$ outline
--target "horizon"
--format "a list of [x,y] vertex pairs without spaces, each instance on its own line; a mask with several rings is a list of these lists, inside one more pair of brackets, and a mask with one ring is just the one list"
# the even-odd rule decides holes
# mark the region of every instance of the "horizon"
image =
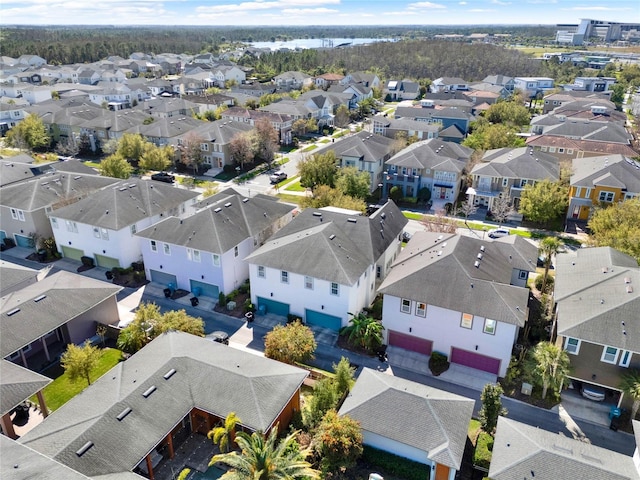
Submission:
[[[94,27],[208,26],[213,27],[283,27],[302,26],[317,27],[328,26],[345,27],[386,26],[447,27],[532,26],[553,26],[559,24],[577,24],[584,18],[626,23],[640,23],[640,5],[637,0],[525,0],[518,2],[510,0],[449,0],[421,1],[399,0],[392,2],[385,0],[137,0],[104,0],[100,2],[77,2],[65,0],[5,0],[0,8],[0,25],[23,27]],[[530,21],[538,16],[550,22]]]

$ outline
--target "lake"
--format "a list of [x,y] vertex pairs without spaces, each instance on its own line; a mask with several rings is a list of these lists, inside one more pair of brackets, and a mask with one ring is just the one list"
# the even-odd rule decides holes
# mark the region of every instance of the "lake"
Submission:
[[289,41],[261,42],[252,42],[250,45],[257,48],[268,48],[272,50],[287,49],[303,49],[327,47],[335,47],[346,44],[351,45],[360,45],[386,41],[395,41],[390,38],[332,38],[328,39],[316,38],[312,39],[294,39]]

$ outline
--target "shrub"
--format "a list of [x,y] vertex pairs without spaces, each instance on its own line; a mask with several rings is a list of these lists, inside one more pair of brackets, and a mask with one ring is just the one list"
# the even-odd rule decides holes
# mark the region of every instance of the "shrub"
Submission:
[[[550,292],[553,288],[554,284],[554,279],[551,275],[547,275],[547,278],[545,288],[545,292],[541,293],[546,293]],[[537,275],[534,282],[536,289],[540,291],[542,287],[542,285],[544,274],[540,275]]]
[[401,201],[404,203],[409,204],[417,204],[418,200],[418,198],[416,197],[402,197]]
[[255,312],[255,307],[251,301],[251,299],[249,298],[247,298],[244,303],[243,305],[244,311],[245,313],[250,312]]
[[431,472],[429,467],[423,464],[415,462],[405,458],[397,456],[387,452],[364,445],[363,459],[369,464],[382,470],[391,475],[407,480],[423,480],[430,477]]
[[225,307],[227,303],[227,299],[226,295],[222,292],[220,292],[219,295],[218,303],[220,307]]
[[240,294],[244,294],[248,293],[249,289],[249,285],[248,283],[244,283],[238,287],[238,291]]
[[238,293],[239,293],[237,289],[235,290],[234,290],[227,295],[227,303],[230,301],[232,301],[237,297]]
[[432,352],[429,361],[429,367],[431,371],[434,376],[438,376],[449,368],[449,363],[447,359],[447,356],[439,352]]
[[494,441],[493,437],[485,432],[480,432],[477,439],[473,457],[473,464],[478,466],[484,468],[488,469],[490,465],[492,456],[492,452]]

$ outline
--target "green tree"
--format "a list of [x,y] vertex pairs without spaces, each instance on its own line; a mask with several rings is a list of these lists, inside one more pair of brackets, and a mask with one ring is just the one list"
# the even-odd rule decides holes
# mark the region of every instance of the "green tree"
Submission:
[[236,427],[237,423],[240,423],[241,421],[234,412],[230,412],[226,417],[223,425],[214,428],[206,435],[212,440],[214,444],[218,445],[221,453],[228,453],[235,439]]
[[319,128],[318,122],[314,117],[307,119],[305,127],[306,132],[317,132]]
[[248,133],[237,133],[231,140],[229,146],[230,155],[233,162],[239,165],[241,169],[244,169],[245,163],[253,162],[254,156],[253,146],[252,144],[251,135]]
[[310,429],[315,428],[320,422],[326,413],[337,406],[338,400],[338,393],[332,378],[327,377],[317,381],[314,383],[312,396],[305,408],[303,415],[305,425]]
[[624,97],[626,92],[626,84],[621,83],[617,83],[612,85],[610,89],[612,93],[611,94],[610,100],[615,104],[618,109],[620,109],[624,101]]
[[335,375],[333,381],[337,394],[341,396],[345,395],[350,390],[354,383],[355,368],[351,366],[349,359],[345,357],[341,357],[340,361],[336,364],[333,364],[334,373]]
[[370,192],[370,176],[368,172],[360,171],[355,167],[343,167],[337,173],[335,184],[335,188],[339,190],[344,194],[355,198],[366,199]]
[[640,263],[640,198],[635,198],[619,202],[615,202],[608,206],[596,208],[588,224],[591,235],[590,239],[596,246],[609,246],[632,256]]
[[521,104],[510,101],[501,101],[488,108],[484,115],[489,122],[496,124],[509,124],[519,126],[524,126],[530,124],[530,117],[529,110]]
[[162,171],[166,170],[171,166],[174,153],[173,147],[168,146],[162,147],[158,147],[148,141],[144,147],[144,151],[139,162],[139,167],[143,170],[149,170]]
[[338,190],[325,185],[320,185],[315,188],[311,197],[302,197],[300,201],[300,206],[303,208],[322,208],[328,206],[333,206],[341,208],[363,212],[366,210],[366,203],[361,199],[355,198],[344,194]]
[[202,187],[203,189],[202,194],[203,198],[207,198],[216,194],[219,190],[217,182],[206,182]]
[[90,386],[91,384],[91,379],[90,375],[92,370],[96,367],[102,354],[101,350],[96,347],[91,345],[91,343],[88,339],[82,347],[74,344],[68,344],[66,351],[61,356],[60,363],[69,377],[71,381],[81,378],[85,379]]
[[145,152],[145,147],[151,142],[147,142],[140,134],[125,133],[118,142],[116,154],[129,161],[135,163],[139,162],[139,161]]
[[332,409],[327,412],[320,423],[313,438],[313,442],[316,451],[321,458],[321,465],[324,471],[339,471],[354,466],[363,452],[363,438],[360,423],[346,415],[342,416],[338,416],[337,412]]
[[292,123],[292,131],[293,135],[298,136],[304,135],[306,132],[307,125],[307,121],[301,118],[296,120]]
[[261,118],[255,122],[253,134],[253,150],[258,158],[267,163],[269,169],[271,166],[279,147],[279,138],[278,133],[271,123],[267,118]]
[[133,167],[129,164],[125,158],[117,154],[114,154],[107,157],[100,162],[99,170],[102,176],[124,179],[128,179],[131,175],[133,171]]
[[550,268],[553,256],[557,255],[562,249],[563,243],[556,237],[546,237],[540,241],[539,248],[538,247],[539,254],[543,257],[544,271],[544,275],[541,290],[541,292],[545,292],[548,273]]
[[298,163],[297,168],[301,186],[314,190],[318,185],[326,185],[334,189],[337,173],[337,158],[334,151],[331,150],[326,153],[313,155],[303,159]]
[[194,177],[196,176],[200,166],[204,161],[204,157],[202,149],[202,146],[205,142],[204,138],[194,132],[188,132],[183,139],[181,154],[181,162],[188,168],[192,168]]
[[542,398],[545,399],[550,386],[558,396],[566,381],[570,370],[570,362],[569,357],[566,351],[560,347],[550,342],[541,342],[534,347],[529,356],[527,368],[528,372],[534,383],[542,387]]
[[307,361],[312,358],[317,346],[312,330],[298,321],[285,325],[285,326],[278,324],[265,336],[265,356],[285,363],[294,364]]
[[242,453],[234,452],[215,455],[210,461],[209,466],[219,463],[229,466],[230,470],[222,476],[220,480],[278,480],[315,479],[319,478],[319,472],[311,467],[310,463],[305,460],[311,454],[309,449],[300,449],[295,439],[298,432],[293,432],[278,442],[278,429],[276,425],[271,431],[267,438],[262,432],[255,432],[250,435],[244,432],[237,432],[236,441]]
[[342,103],[337,109],[335,115],[334,122],[337,127],[343,128],[349,124],[350,120],[350,113],[348,107]]
[[524,139],[518,136],[519,128],[504,124],[490,124],[486,119],[482,118],[473,123],[472,133],[462,142],[463,145],[476,150],[485,150],[508,147],[519,147],[525,145]]
[[42,120],[37,114],[32,113],[8,131],[6,136],[7,144],[10,146],[21,149],[28,149],[35,150],[47,147],[51,141],[47,129]]
[[390,198],[396,203],[397,203],[402,199],[403,195],[402,188],[396,185],[397,186],[390,187],[392,188],[389,191],[389,198]]
[[374,351],[382,345],[382,332],[384,329],[381,322],[367,315],[363,311],[355,315],[353,315],[348,325],[340,329],[340,335],[345,335],[350,342],[368,351]]
[[479,418],[482,430],[491,435],[493,435],[500,415],[506,415],[507,413],[506,409],[502,407],[501,396],[504,393],[502,387],[498,384],[486,384],[482,390],[481,397],[482,406],[479,413]]
[[631,415],[631,419],[634,420],[640,407],[640,370],[632,370],[623,375],[620,387],[624,394],[628,395],[633,401]]
[[552,182],[546,178],[545,180],[539,181],[534,185],[527,185],[524,189],[521,195],[520,212],[530,221],[541,224],[545,224],[563,215],[568,206],[568,187],[558,182]]

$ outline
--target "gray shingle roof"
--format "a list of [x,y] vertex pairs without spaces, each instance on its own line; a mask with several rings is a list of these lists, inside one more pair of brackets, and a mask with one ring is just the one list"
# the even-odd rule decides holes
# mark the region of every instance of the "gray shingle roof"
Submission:
[[0,360],[0,415],[4,415],[28,398],[35,394],[51,382],[51,379],[22,367],[6,360]]
[[399,152],[386,162],[389,165],[393,165],[402,167],[424,169],[436,169],[440,171],[445,171],[461,173],[464,169],[474,150],[451,142],[444,141],[440,139],[430,139],[411,144]]
[[398,237],[407,221],[395,204],[391,201],[369,217],[356,214],[352,215],[326,210],[306,209],[262,246],[245,259],[250,263],[306,275],[344,285],[353,285],[369,266],[374,264],[382,254]]
[[570,121],[545,129],[544,134],[565,136],[578,139],[615,143],[630,144],[630,134],[626,131],[624,127],[615,123],[609,123],[574,121]]
[[[304,370],[182,332],[168,332],[158,337],[126,361],[118,364],[82,393],[57,410],[42,423],[22,437],[20,442],[74,469],[90,476],[130,471],[175,427],[194,407],[223,418],[233,410],[241,420],[241,425],[253,430],[268,430],[286,405],[297,392],[308,373]],[[95,445],[80,458],[75,452],[89,440]],[[116,418],[127,406],[132,411],[120,422]],[[157,389],[147,397],[141,395],[154,385]],[[168,378],[163,377],[173,368],[176,372]]]
[[207,206],[204,210],[182,220],[175,217],[168,218],[138,233],[138,236],[177,245],[220,254],[224,253],[248,238],[255,237],[269,227],[279,222],[281,218],[294,210],[295,206],[279,202],[277,198],[264,196],[247,199],[243,195],[230,188],[202,201],[199,206]]
[[346,415],[360,422],[362,429],[410,446],[426,452],[429,459],[459,471],[467,437],[467,430],[473,411],[474,401],[470,399],[370,369],[364,368],[339,411],[340,415]]
[[395,140],[376,134],[365,131],[361,131],[353,135],[346,137],[335,143],[331,143],[315,152],[317,155],[324,154],[330,151],[335,152],[337,158],[348,157],[359,158],[366,162],[377,162],[382,159],[383,160],[393,151]]
[[581,441],[534,427],[499,416],[489,475],[494,480],[551,480],[571,478],[609,480],[636,479],[640,478],[631,457],[624,455]]
[[[640,279],[640,267],[632,257],[609,247],[593,248],[579,249],[576,255],[559,254],[556,259],[555,299],[557,303],[557,321],[559,334],[595,343],[612,346],[640,353]],[[627,287],[631,287],[631,292],[627,292]]]
[[527,179],[540,180],[549,179],[553,181],[558,180],[560,170],[559,161],[555,156],[542,152],[533,150],[531,147],[521,147],[519,148],[504,148],[489,150],[483,155],[482,162],[473,167],[471,174],[504,178]]
[[[534,271],[537,252],[536,246],[521,238],[505,238],[498,241],[488,242],[465,236],[427,232],[417,232],[398,257],[379,289],[380,293],[427,303],[457,311],[470,312],[507,323],[523,326],[527,318],[528,289],[510,284],[513,269]],[[477,269],[474,265],[482,245],[485,249]]]
[[37,339],[63,325],[76,317],[117,294],[123,288],[65,271],[60,271],[42,280],[10,294],[0,299],[0,325],[2,332],[0,339],[0,357],[4,358]]
[[619,188],[631,193],[640,193],[640,162],[628,158],[622,155],[617,154],[611,155],[574,159],[572,163],[573,171],[571,178],[571,185],[592,188],[597,186],[602,187],[612,187]]
[[122,180],[115,184],[92,194],[90,198],[86,198],[71,205],[52,211],[51,216],[118,231],[141,220],[176,208],[183,203],[198,196],[196,192],[149,180],[133,179]]
[[0,295],[3,295],[6,290],[21,284],[21,283],[37,276],[38,271],[30,268],[21,266],[16,264],[0,260]]

